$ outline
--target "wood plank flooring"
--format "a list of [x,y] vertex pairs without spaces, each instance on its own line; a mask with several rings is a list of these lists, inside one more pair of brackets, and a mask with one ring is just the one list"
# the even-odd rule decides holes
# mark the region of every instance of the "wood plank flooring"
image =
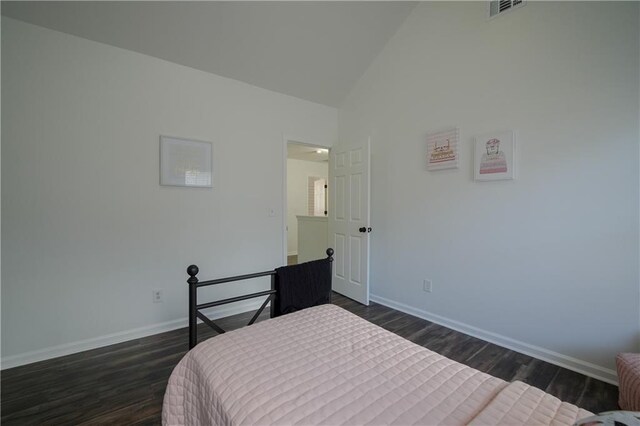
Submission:
[[[160,424],[162,401],[169,374],[187,350],[187,328],[157,335],[3,371],[0,378],[1,392],[1,421],[3,425],[59,424]],[[375,303],[367,307],[336,294],[334,303],[388,330],[457,361],[508,381],[521,380],[586,409],[595,412],[617,409],[617,387],[446,328]],[[219,320],[224,329],[233,329],[243,326],[251,318],[252,312]],[[200,329],[200,339],[212,337],[215,333],[202,325]],[[267,318],[266,312],[261,319]]]

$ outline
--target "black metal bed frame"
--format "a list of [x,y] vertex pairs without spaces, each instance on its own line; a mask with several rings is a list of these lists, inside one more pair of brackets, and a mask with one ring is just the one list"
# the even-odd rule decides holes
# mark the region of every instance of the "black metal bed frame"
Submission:
[[[270,310],[270,318],[274,317],[277,294],[276,286],[278,278],[277,270],[275,270],[204,281],[200,282],[196,275],[200,272],[198,266],[192,264],[187,269],[189,289],[189,350],[197,345],[197,318],[220,334],[225,333],[223,329],[199,310],[213,307],[249,299],[264,296],[268,296],[261,306],[251,319],[247,325],[252,325],[257,319],[263,311],[267,304],[271,301]],[[198,288],[214,285],[257,278],[271,276],[271,289],[249,294],[201,304],[197,304],[197,292]],[[330,265],[333,260],[334,249],[328,248],[326,252]]]

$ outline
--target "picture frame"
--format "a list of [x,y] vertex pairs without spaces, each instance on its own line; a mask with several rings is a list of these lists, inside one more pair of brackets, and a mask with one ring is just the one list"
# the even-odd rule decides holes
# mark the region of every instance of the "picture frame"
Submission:
[[160,135],[160,185],[167,186],[213,188],[213,143],[189,139]]
[[474,138],[474,180],[479,181],[511,180],[516,178],[516,140],[514,131],[500,131],[479,135]]
[[426,138],[427,146],[427,169],[430,171],[457,168],[459,167],[459,129],[456,127],[443,130],[438,132],[428,133]]

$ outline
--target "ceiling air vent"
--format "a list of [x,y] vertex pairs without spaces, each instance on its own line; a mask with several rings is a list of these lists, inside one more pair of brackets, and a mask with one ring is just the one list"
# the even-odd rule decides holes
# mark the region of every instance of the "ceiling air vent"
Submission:
[[525,4],[526,0],[491,0],[489,3],[489,17],[491,18],[508,11],[514,9],[521,7]]

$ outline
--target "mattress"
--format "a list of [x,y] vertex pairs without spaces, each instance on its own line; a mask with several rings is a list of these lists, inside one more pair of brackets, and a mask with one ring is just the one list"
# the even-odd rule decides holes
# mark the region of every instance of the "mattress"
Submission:
[[322,305],[265,321],[206,340],[187,353],[173,371],[166,390],[163,407],[163,425],[289,425],[432,424],[445,425],[514,423],[569,424],[591,414],[521,382],[509,383],[446,358],[370,323],[335,305]]

